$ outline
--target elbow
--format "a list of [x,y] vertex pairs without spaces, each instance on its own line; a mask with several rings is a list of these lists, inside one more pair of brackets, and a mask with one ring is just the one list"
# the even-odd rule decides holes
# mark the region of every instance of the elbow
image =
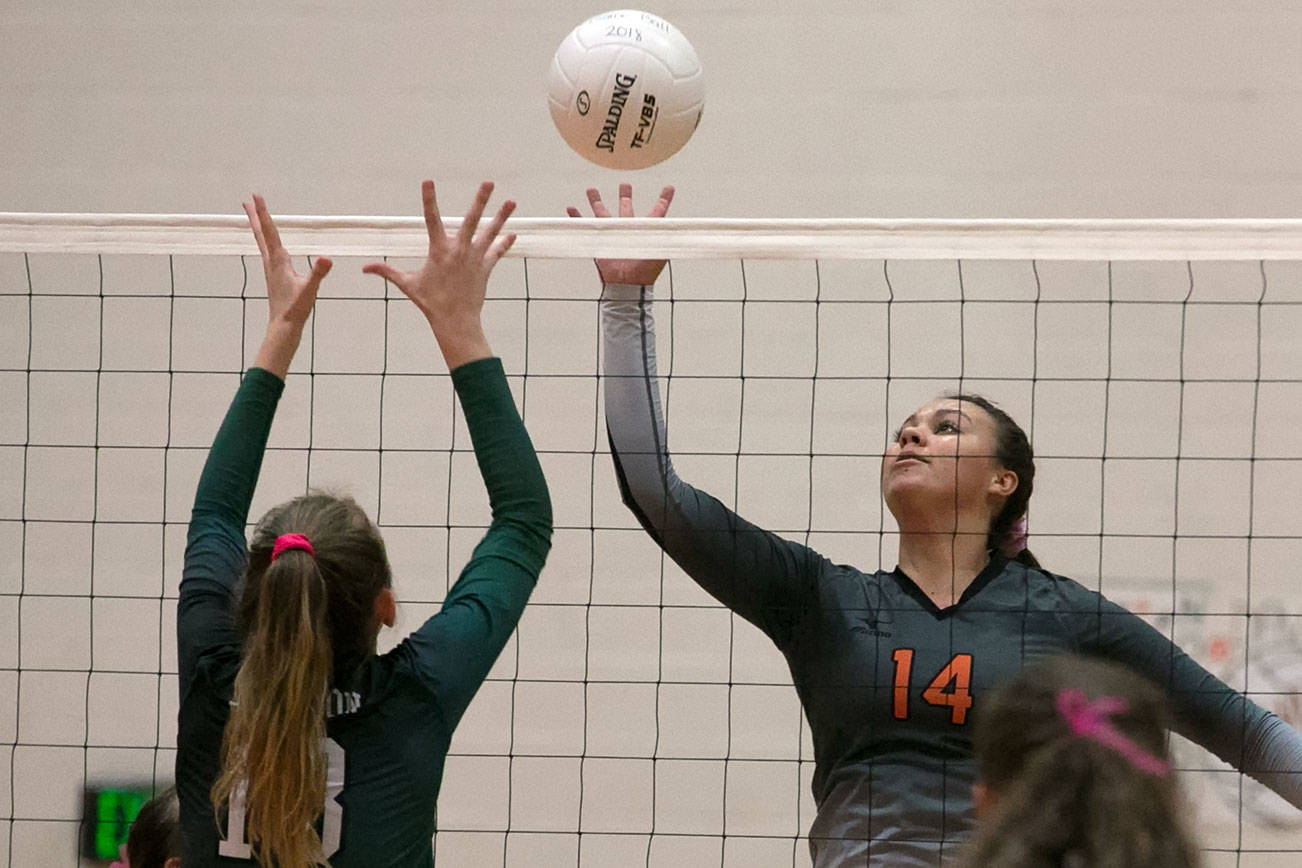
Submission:
[[641,468],[635,465],[630,473],[622,455],[613,452],[615,474],[621,501],[625,507],[640,517],[650,511],[655,511],[656,504],[660,504],[662,510],[669,496],[666,477],[659,473],[638,472]]
[[514,538],[516,546],[545,555],[550,550],[554,527],[550,504],[545,500],[531,508],[507,512],[495,516],[490,531],[496,536],[505,536]]
[[552,536],[554,521],[553,507],[548,490],[543,489],[538,496],[521,505],[514,515],[515,520],[519,523],[531,527],[538,533],[548,538]]
[[677,492],[670,486],[671,481],[658,476],[650,478],[627,477],[622,471],[622,467],[617,464],[616,468],[621,501],[637,518],[639,522],[647,529],[663,525],[678,508]]

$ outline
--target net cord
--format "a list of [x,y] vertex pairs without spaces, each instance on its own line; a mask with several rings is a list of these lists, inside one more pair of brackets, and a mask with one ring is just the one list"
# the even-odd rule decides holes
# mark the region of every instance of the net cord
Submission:
[[[831,219],[636,218],[616,220],[588,218],[512,218],[508,228],[519,236],[508,256],[533,258],[620,257],[660,257],[680,259],[852,259],[1225,260],[1302,260],[1302,219]],[[89,214],[0,212],[0,253],[66,253],[216,255],[257,253],[244,215]],[[427,252],[427,237],[422,217],[277,216],[277,223],[287,248],[308,255],[420,257]],[[444,219],[448,231],[458,230],[460,218]]]

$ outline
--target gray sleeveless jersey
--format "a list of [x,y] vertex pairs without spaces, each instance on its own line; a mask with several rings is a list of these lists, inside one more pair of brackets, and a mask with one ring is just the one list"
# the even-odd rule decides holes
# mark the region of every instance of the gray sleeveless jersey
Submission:
[[663,550],[711,595],[765,632],[784,654],[811,729],[817,762],[812,791],[819,811],[808,836],[817,868],[855,865],[938,866],[956,854],[973,826],[971,716],[991,689],[1016,674],[1029,659],[1055,652],[1089,653],[1127,665],[1167,689],[1181,733],[1270,785],[1297,806],[1302,806],[1302,737],[1287,724],[1230,689],[1141,619],[1074,581],[995,557],[954,606],[941,610],[901,571],[868,573],[831,562],[809,548],[753,526],[715,499],[678,478],[670,461],[657,381],[650,287],[609,285],[602,295],[607,431],[624,500]]

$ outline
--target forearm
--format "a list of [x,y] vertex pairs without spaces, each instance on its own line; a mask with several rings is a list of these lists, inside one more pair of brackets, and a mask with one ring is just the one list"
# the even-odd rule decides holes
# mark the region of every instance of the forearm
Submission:
[[655,328],[650,287],[608,284],[603,287],[601,310],[604,350],[602,354],[606,427],[624,499],[651,533],[659,538],[670,519],[670,491],[678,482],[667,446],[667,432],[661,406],[655,355]]
[[747,522],[715,498],[679,479],[673,467],[660,400],[655,359],[655,337],[649,288],[627,285],[606,285],[602,295],[603,360],[606,424],[622,498],[658,545],[712,596],[762,629],[781,645],[805,604],[820,560],[816,553]]
[[1174,729],[1235,768],[1262,781],[1292,803],[1302,808],[1302,737],[1291,726],[1215,676],[1164,635],[1137,616],[1103,597],[1098,606],[1098,630],[1086,629],[1085,651],[1097,652],[1138,672],[1166,691],[1174,719]]
[[696,534],[725,535],[716,541],[724,550],[735,548],[726,537],[740,522],[718,501],[678,478],[668,446],[668,433],[661,404],[656,363],[656,342],[650,288],[628,285],[606,285],[602,295],[603,367],[606,426],[622,496],[642,524],[671,555],[678,556],[677,548],[701,544]]
[[464,317],[459,320],[445,321],[431,321],[431,326],[441,352],[450,371],[469,363],[491,357],[492,351],[483,330],[478,312],[472,317]]
[[1270,788],[1296,807],[1302,808],[1302,735],[1282,719],[1272,714],[1265,714],[1253,728],[1246,739],[1242,770]]
[[270,322],[264,339],[255,358],[254,367],[260,368],[274,375],[283,381],[287,377],[288,371],[301,340],[303,325],[281,320]]

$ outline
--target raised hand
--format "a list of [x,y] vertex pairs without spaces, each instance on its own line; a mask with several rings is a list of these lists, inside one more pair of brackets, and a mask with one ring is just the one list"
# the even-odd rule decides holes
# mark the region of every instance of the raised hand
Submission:
[[429,236],[428,256],[418,270],[402,271],[382,262],[369,263],[362,268],[365,273],[378,275],[396,285],[427,317],[450,368],[492,355],[480,323],[488,276],[496,263],[515,241],[515,234],[500,235],[503,225],[516,206],[510,199],[504,202],[486,228],[475,234],[493,188],[492,182],[483,182],[455,237],[447,234],[441,221],[432,180],[424,180],[421,189],[425,222]]
[[321,281],[331,268],[332,262],[326,257],[318,257],[312,264],[310,272],[304,276],[295,270],[290,256],[283,246],[275,224],[261,195],[253,194],[252,201],[242,203],[261,255],[268,297],[269,313],[267,334],[255,360],[256,365],[284,378],[300,341],[302,330],[313,309]]
[[[603,283],[612,284],[649,285],[654,284],[668,260],[596,259],[596,265]],[[624,183],[619,186],[618,214],[622,218],[635,217],[631,184]],[[665,186],[647,216],[655,218],[664,217],[668,210],[675,192],[673,186]],[[606,218],[611,216],[596,188],[588,188],[587,197],[595,217]],[[569,205],[566,213],[572,217],[582,217],[578,208]]]

